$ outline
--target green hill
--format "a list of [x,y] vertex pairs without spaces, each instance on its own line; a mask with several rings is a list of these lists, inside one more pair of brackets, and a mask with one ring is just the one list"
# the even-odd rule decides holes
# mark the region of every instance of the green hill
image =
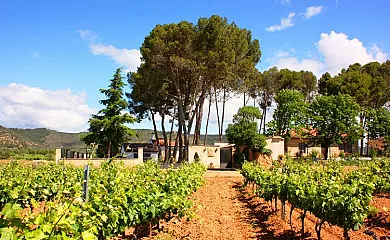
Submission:
[[[0,147],[5,148],[17,148],[24,147],[44,149],[64,148],[71,149],[76,149],[85,148],[84,143],[80,140],[80,136],[86,132],[76,133],[66,133],[44,128],[27,129],[7,128],[0,126]],[[149,129],[134,129],[135,133],[135,136],[131,136],[128,142],[137,143],[150,143],[153,136],[154,138],[153,130]],[[208,135],[207,145],[218,141],[218,135]],[[162,132],[158,132],[159,137],[163,137]],[[201,137],[203,143],[203,134]]]
[[3,147],[34,147],[37,145],[33,142],[30,142],[25,140],[17,135],[9,129],[0,126],[0,146]]
[[17,137],[28,143],[30,143],[34,146],[31,147],[44,148],[51,148],[49,149],[58,148],[84,148],[84,143],[80,141],[80,135],[83,133],[68,133],[60,132],[53,130],[51,130],[44,128],[26,129],[8,128],[8,131]]

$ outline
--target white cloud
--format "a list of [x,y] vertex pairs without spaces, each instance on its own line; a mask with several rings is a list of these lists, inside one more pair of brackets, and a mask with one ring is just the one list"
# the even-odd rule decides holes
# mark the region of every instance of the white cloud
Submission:
[[284,30],[285,29],[294,26],[293,19],[295,15],[295,14],[293,11],[291,14],[290,12],[286,18],[282,18],[281,21],[279,25],[273,25],[266,28],[266,31],[271,32]]
[[111,58],[118,63],[124,66],[126,71],[135,71],[137,68],[141,63],[141,54],[139,50],[135,49],[117,48],[111,45],[97,44],[91,44],[90,46],[91,52],[95,55],[103,55],[107,56]]
[[321,13],[323,9],[323,6],[311,6],[307,8],[305,13],[303,13],[303,15],[305,19],[308,19],[312,17]]
[[22,84],[11,83],[7,86],[0,86],[0,124],[7,127],[30,128],[42,127],[67,132],[74,132],[85,131],[87,128],[87,122],[94,110],[89,107],[86,102],[86,93],[74,94],[70,89],[58,90],[46,90]]
[[358,62],[358,63],[365,64],[369,62],[376,61],[382,62],[386,60],[388,55],[380,50],[376,45],[372,45],[368,50],[358,38],[349,39],[345,33],[337,33],[332,30],[329,34],[325,33],[321,33],[321,38],[317,44],[318,50],[323,56],[327,67],[327,71],[333,74],[337,73],[343,68],[347,68],[351,64]]
[[88,41],[93,41],[97,40],[98,37],[97,37],[96,33],[92,32],[94,31],[86,30],[78,30],[78,32],[80,36],[83,39],[81,40]]
[[275,57],[270,58],[271,66],[276,66],[280,68],[288,68],[294,70],[308,70],[313,72],[318,78],[322,74],[327,71],[334,75],[340,72],[342,68],[346,68],[351,64],[356,63],[365,64],[373,61],[384,62],[388,58],[388,54],[383,52],[378,46],[373,45],[369,48],[365,47],[361,41],[357,38],[349,39],[345,33],[337,33],[332,31],[329,33],[321,33],[321,39],[315,44],[317,47],[318,53],[321,57],[321,60],[314,57],[299,59],[293,56],[284,54],[283,56],[280,56],[279,52],[275,54]]
[[291,0],[279,0],[278,2],[283,5],[287,5],[291,3]]
[[141,52],[137,49],[118,48],[114,46],[96,42],[98,36],[93,31],[87,30],[77,30],[82,40],[89,42],[89,46],[91,51],[94,55],[102,55],[106,56],[110,58],[125,68],[124,71],[135,71],[141,63]]
[[313,72],[316,76],[320,76],[324,68],[323,63],[317,60],[313,59],[304,59],[300,60],[296,58],[292,57],[285,57],[287,58],[282,58],[278,59],[275,63],[276,66],[281,69],[286,68],[292,70],[300,71],[301,70],[309,71]]

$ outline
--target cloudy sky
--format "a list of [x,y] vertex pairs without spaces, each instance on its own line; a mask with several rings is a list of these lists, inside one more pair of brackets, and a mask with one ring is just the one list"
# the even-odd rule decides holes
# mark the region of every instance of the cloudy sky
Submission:
[[[254,38],[259,39],[263,55],[257,67],[260,71],[275,66],[297,70],[309,70],[319,76],[326,71],[335,74],[352,63],[358,62],[363,64],[372,61],[384,61],[389,58],[390,48],[390,16],[388,12],[390,5],[390,0],[359,1],[345,0],[276,0],[234,1],[226,0],[212,1],[88,1],[35,1],[1,0],[0,5],[0,126],[26,128],[42,127],[69,132],[86,131],[88,118],[101,107],[98,102],[103,96],[98,92],[98,88],[105,88],[117,67],[132,71],[140,64],[139,48],[144,38],[156,24],[172,23],[184,20],[196,22],[199,17],[208,17],[214,14],[226,17],[240,27],[250,29]],[[229,101],[226,123],[230,122],[233,115],[242,104],[243,100],[239,97]],[[146,120],[139,124],[133,125],[134,128],[152,128],[151,122]],[[213,110],[211,132],[217,132],[215,110]]]

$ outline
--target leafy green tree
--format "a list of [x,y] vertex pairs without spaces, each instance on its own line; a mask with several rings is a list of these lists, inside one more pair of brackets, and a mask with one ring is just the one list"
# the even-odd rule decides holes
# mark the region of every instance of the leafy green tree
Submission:
[[[368,131],[366,121],[367,113],[372,109],[378,109],[382,107],[390,101],[390,60],[381,64],[377,62],[368,63],[362,66],[358,63],[353,64],[348,67],[348,69],[342,69],[340,74],[332,77],[327,72],[319,79],[319,93],[328,95],[347,94],[351,95],[361,107],[361,111],[359,115],[361,125],[366,132]],[[360,153],[363,154],[363,137],[361,140],[361,149]]]
[[390,111],[383,107],[378,109],[377,110],[373,109],[368,113],[367,118],[367,125],[368,135],[369,139],[373,140],[381,138],[389,138],[390,136]]
[[[140,50],[143,57],[144,65],[148,69],[143,72],[139,70],[139,74],[151,74],[159,76],[152,81],[148,81],[147,85],[166,86],[166,99],[172,99],[177,114],[178,124],[177,138],[180,147],[189,145],[189,137],[196,114],[199,108],[199,103],[198,98],[202,88],[200,70],[201,70],[195,52],[195,46],[196,34],[194,24],[184,21],[174,24],[157,25],[145,39]],[[185,151],[179,151],[179,161],[186,159]],[[148,79],[148,77],[141,77],[141,79]]]
[[248,87],[250,96],[256,100],[257,100],[257,103],[262,111],[262,117],[260,121],[259,130],[259,134],[263,128],[263,134],[265,131],[265,123],[267,111],[271,105],[276,91],[276,84],[280,76],[279,71],[276,67],[272,67],[262,73],[256,70],[253,78],[251,82],[246,83]]
[[331,145],[335,143],[340,144],[346,140],[352,143],[356,142],[360,137],[362,133],[362,129],[357,120],[361,108],[351,96],[342,94],[337,95],[321,96],[322,95],[317,96],[308,108],[308,122],[312,131],[310,131],[305,134],[308,139],[309,144],[312,146],[320,145],[325,148],[325,159],[328,159],[328,150]]
[[249,106],[245,106],[247,107],[243,107],[238,110],[237,114],[235,114],[233,118],[233,122],[242,122],[240,123],[247,122],[255,122],[256,120],[261,118],[261,114],[258,108],[257,107]]
[[[126,93],[128,100],[128,106],[130,113],[136,116],[139,121],[147,117],[152,120],[155,138],[159,139],[157,126],[155,118],[156,114],[161,115],[161,125],[165,148],[165,162],[168,158],[168,139],[165,127],[165,122],[166,116],[173,115],[172,110],[174,105],[172,98],[169,97],[168,92],[168,84],[163,81],[159,80],[161,76],[159,76],[157,71],[153,71],[143,62],[136,72],[128,73],[127,76],[131,91],[130,93]],[[159,159],[161,156],[161,148],[159,144],[157,145],[159,152]]]
[[285,139],[285,149],[287,150],[288,139],[290,141],[292,131],[298,131],[302,128],[306,126],[305,118],[306,114],[307,104],[305,103],[303,94],[302,94],[296,90],[290,90],[286,89],[281,91],[276,95],[275,99],[277,106],[274,112],[272,121],[268,123],[268,134],[276,135],[281,136]]
[[237,145],[238,146],[245,146],[254,151],[262,152],[265,148],[266,144],[265,137],[264,135],[258,133],[257,128],[257,120],[261,118],[261,114],[258,108],[251,106],[246,106],[239,109],[237,113],[233,117],[233,124],[229,124],[225,132],[227,138],[229,142]]
[[[215,15],[208,18],[200,18],[196,25],[184,21],[174,24],[157,25],[145,39],[140,49],[144,63],[137,71],[138,76],[132,73],[131,78],[136,77],[140,80],[132,83],[133,89],[151,89],[162,94],[155,103],[160,102],[160,106],[169,106],[169,110],[174,112],[178,122],[178,140],[180,146],[188,146],[190,133],[195,124],[194,137],[194,143],[199,144],[204,101],[207,97],[211,99],[213,93],[217,101],[217,96],[221,96],[222,106],[221,118],[218,111],[219,134],[222,139],[225,110],[225,104],[231,95],[239,86],[238,81],[247,77],[252,72],[260,58],[261,54],[258,40],[253,40],[249,30],[239,28],[236,24],[230,23],[225,19]],[[158,104],[145,104],[158,96],[146,97],[147,93],[140,93],[139,96],[146,101],[131,100],[140,112],[146,112],[143,108],[147,109],[149,113],[157,110]],[[137,83],[145,87],[136,88]],[[165,91],[157,91],[160,87]],[[185,159],[185,156],[179,157],[179,159]],[[166,104],[165,101],[172,101]],[[147,116],[142,114],[138,116]]]
[[130,123],[134,123],[135,119],[129,113],[123,113],[128,109],[128,104],[124,98],[123,89],[125,84],[121,75],[121,69],[118,67],[107,89],[99,89],[107,98],[99,101],[105,107],[96,114],[91,117],[89,121],[90,126],[89,129],[89,134],[81,139],[87,144],[95,143],[100,145],[98,149],[98,155],[102,157],[103,156],[111,157],[119,153],[119,149],[127,137],[133,134],[133,131],[124,124]]
[[334,78],[330,75],[331,74],[327,72],[323,74],[319,80],[318,85],[318,90],[319,94],[326,95],[337,95],[339,92],[339,87],[340,87],[338,82],[334,82]]
[[[194,143],[198,145],[202,120],[204,97],[213,90],[216,105],[219,139],[222,140],[224,126],[225,110],[226,103],[232,96],[234,92],[242,91],[243,84],[239,83],[248,81],[252,77],[252,73],[256,70],[255,65],[259,62],[261,55],[259,41],[253,38],[249,30],[239,28],[234,22],[229,23],[227,19],[214,15],[209,18],[200,18],[195,27],[196,34],[195,49],[197,61],[201,66],[201,83],[199,84],[202,88],[199,100],[199,107],[197,113],[197,119],[195,129],[195,134]],[[222,103],[222,110],[218,106],[218,102]]]
[[305,101],[310,101],[313,97],[317,84],[317,79],[313,73],[309,71],[295,71],[287,69],[281,69],[279,73],[280,74],[277,82],[275,82],[276,86],[278,92],[283,89],[296,90],[303,94]]
[[316,91],[317,87],[317,79],[315,75],[312,72],[308,71],[303,71],[303,70],[299,72],[302,83],[302,86],[298,90],[305,96],[305,100],[308,102],[309,102],[313,99],[315,91]]

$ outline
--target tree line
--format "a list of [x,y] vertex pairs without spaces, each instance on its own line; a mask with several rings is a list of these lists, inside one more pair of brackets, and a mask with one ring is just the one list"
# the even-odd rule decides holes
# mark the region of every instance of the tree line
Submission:
[[[143,61],[136,71],[127,73],[128,89],[124,89],[125,85],[118,69],[108,89],[101,90],[108,98],[100,102],[106,107],[90,119],[90,135],[84,138],[86,143],[98,142],[102,145],[102,153],[111,156],[119,151],[118,147],[132,131],[123,125],[147,118],[152,121],[156,140],[158,136],[156,116],[161,117],[161,129],[165,144],[165,158],[171,157],[171,151],[168,151],[170,143],[175,141],[174,152],[188,145],[206,143],[210,116],[213,107],[216,111],[219,139],[221,140],[225,129],[226,105],[229,99],[235,96],[244,95],[243,107],[249,104],[253,101],[253,105],[261,110],[260,123],[257,129],[259,133],[288,136],[290,129],[300,121],[300,112],[287,112],[289,119],[285,119],[282,106],[295,111],[300,110],[301,105],[313,102],[317,95],[331,96],[341,94],[348,94],[360,105],[359,113],[361,126],[368,132],[369,120],[373,110],[378,111],[388,102],[390,85],[389,72],[390,62],[381,63],[372,63],[362,66],[355,64],[333,77],[327,72],[318,80],[311,71],[296,71],[274,67],[262,72],[255,67],[260,60],[261,54],[259,41],[253,38],[250,30],[240,28],[233,22],[215,15],[208,18],[200,18],[196,24],[185,21],[171,24],[157,25],[145,38],[140,49]],[[266,114],[274,101],[277,105],[273,121],[266,126]],[[179,159],[187,159],[186,151],[178,151]],[[199,137],[206,118],[204,140]],[[286,89],[294,92],[292,96],[282,96]],[[170,124],[169,129],[165,129],[166,123]],[[376,138],[382,134],[374,134]],[[205,111],[208,116],[202,116]],[[281,102],[286,101],[287,106]],[[380,121],[376,116],[375,121]],[[192,134],[193,140],[189,141]],[[126,114],[121,113],[128,110]]]

